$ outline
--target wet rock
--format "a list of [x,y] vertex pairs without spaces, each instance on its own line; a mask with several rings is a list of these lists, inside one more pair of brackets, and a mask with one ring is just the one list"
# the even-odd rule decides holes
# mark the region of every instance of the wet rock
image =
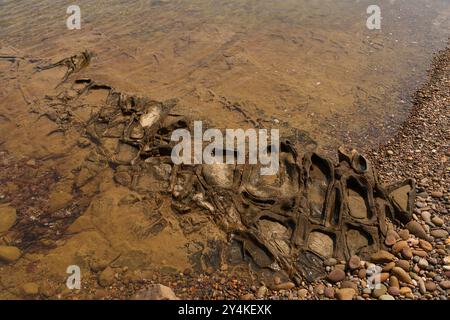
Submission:
[[387,263],[393,261],[395,258],[395,256],[388,252],[383,250],[380,250],[372,255],[371,257],[371,261],[375,263]]
[[420,224],[416,221],[411,221],[407,223],[406,227],[409,231],[412,234],[418,237],[426,240],[428,238],[426,233],[421,224]]
[[345,272],[341,269],[335,269],[329,273],[327,277],[328,280],[333,283],[339,282],[345,279]]
[[0,234],[7,231],[13,226],[16,221],[17,217],[15,208],[8,206],[4,207],[0,207]]
[[408,273],[403,269],[399,267],[395,267],[392,269],[392,273],[401,281],[410,284],[412,280]]
[[133,300],[179,300],[179,299],[175,294],[172,289],[166,286],[159,284],[153,284],[144,289],[143,289],[138,292],[133,296]]
[[114,176],[114,178],[115,182],[119,184],[127,187],[131,185],[132,181],[132,178],[128,172],[124,172],[117,172]]
[[10,246],[0,246],[0,262],[2,262],[8,264],[16,261],[20,258],[21,254],[21,250],[16,247]]
[[39,293],[39,285],[35,283],[27,283],[22,286],[22,289],[25,295],[30,296],[37,296]]
[[108,267],[106,269],[101,272],[98,278],[98,283],[103,287],[107,287],[111,285],[114,281],[115,277],[115,273],[112,268]]
[[48,202],[49,206],[49,211],[54,212],[63,208],[67,206],[72,200],[72,196],[70,193],[60,190],[55,190],[50,194]]
[[337,299],[340,300],[351,300],[355,297],[356,293],[354,289],[350,288],[342,288],[344,289],[339,289],[336,294]]
[[431,234],[434,238],[443,239],[447,238],[449,234],[446,230],[442,229],[436,229],[431,231]]

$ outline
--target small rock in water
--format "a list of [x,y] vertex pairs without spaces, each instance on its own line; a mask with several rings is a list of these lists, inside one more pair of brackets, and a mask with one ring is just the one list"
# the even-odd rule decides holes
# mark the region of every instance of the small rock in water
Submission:
[[0,262],[2,262],[8,264],[16,261],[20,258],[21,254],[21,250],[16,247],[10,246],[0,246]]
[[22,288],[25,295],[30,296],[35,296],[39,294],[39,285],[35,283],[25,283]]
[[15,208],[8,206],[4,207],[0,207],[0,234],[7,231],[13,226],[16,221],[17,217]]
[[383,295],[379,297],[379,300],[395,300],[395,298],[393,296],[389,295]]

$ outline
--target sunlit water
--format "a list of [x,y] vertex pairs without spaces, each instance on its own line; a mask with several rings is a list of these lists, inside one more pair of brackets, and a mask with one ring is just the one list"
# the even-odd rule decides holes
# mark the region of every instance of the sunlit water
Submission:
[[217,127],[237,127],[243,124],[241,116],[224,108],[220,101],[226,100],[239,103],[252,118],[264,120],[266,125],[305,130],[326,149],[344,142],[358,145],[384,141],[406,117],[411,107],[410,95],[424,80],[433,54],[447,44],[450,27],[450,2],[446,0],[403,0],[375,1],[381,7],[382,21],[381,30],[366,29],[367,9],[374,1],[328,0],[194,0],[76,1],[82,12],[82,30],[69,31],[66,27],[66,9],[71,2],[57,0],[25,1],[10,0],[0,2],[0,43],[39,57],[55,58],[69,55],[84,49],[90,49],[98,55],[92,67],[97,77],[128,90],[162,99],[179,96],[181,111],[199,119],[207,119]]

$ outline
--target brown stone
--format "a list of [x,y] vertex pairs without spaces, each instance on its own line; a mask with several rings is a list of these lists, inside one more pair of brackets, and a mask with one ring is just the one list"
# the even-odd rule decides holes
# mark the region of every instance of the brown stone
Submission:
[[392,251],[395,255],[396,254],[400,253],[403,249],[409,247],[408,242],[403,240],[398,242],[394,245],[393,244]]
[[292,282],[285,282],[273,286],[272,289],[272,290],[276,291],[285,290],[289,290],[294,288],[295,286],[296,285]]
[[334,288],[330,287],[326,287],[324,290],[324,294],[327,298],[332,299],[335,297],[335,292]]
[[411,248],[407,247],[406,247],[402,249],[401,253],[402,257],[409,260],[413,258],[413,254]]
[[383,272],[389,272],[392,268],[396,266],[396,262],[390,262],[386,264],[382,269]]
[[406,260],[399,260],[395,262],[396,265],[406,271],[409,271],[410,267],[410,262]]
[[399,288],[395,286],[392,286],[388,288],[388,293],[393,296],[397,296],[400,295],[400,290]]
[[394,275],[401,281],[409,284],[412,281],[411,278],[407,272],[403,269],[399,267],[394,267],[392,270],[393,275]]
[[428,238],[426,233],[421,224],[416,221],[410,221],[406,226],[410,233],[418,237],[419,238],[426,239]]
[[337,291],[336,296],[338,300],[352,300],[354,297],[356,293],[354,289],[350,288],[344,288]]
[[345,279],[345,273],[343,270],[339,269],[335,269],[329,273],[327,277],[328,280],[333,283],[339,282]]
[[391,287],[395,287],[400,288],[399,282],[397,278],[398,277],[392,276],[390,276],[389,281]]
[[398,234],[402,240],[408,240],[410,236],[409,230],[405,229],[403,229],[399,231]]
[[393,261],[395,258],[395,256],[388,252],[383,250],[380,250],[372,255],[371,257],[371,261],[375,263],[387,263]]
[[359,257],[355,255],[353,255],[349,260],[348,265],[351,270],[359,269],[361,261]]

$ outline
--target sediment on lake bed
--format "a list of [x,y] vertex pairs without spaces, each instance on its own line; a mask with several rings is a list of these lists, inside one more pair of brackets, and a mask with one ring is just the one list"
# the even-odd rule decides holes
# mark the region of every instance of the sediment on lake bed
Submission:
[[[26,102],[25,111],[31,108],[41,125],[32,134],[42,135],[44,142],[52,140],[54,149],[42,148],[38,157],[17,160],[6,152],[2,153],[0,177],[5,183],[1,190],[2,200],[2,237],[0,241],[0,295],[4,298],[62,298],[66,299],[153,298],[179,298],[276,299],[448,299],[450,271],[448,213],[449,208],[448,159],[449,50],[444,50],[434,61],[429,82],[417,93],[413,112],[396,137],[377,150],[367,152],[377,167],[382,182],[388,184],[411,176],[417,180],[417,201],[411,206],[414,213],[412,221],[397,224],[387,231],[383,240],[385,248],[363,258],[359,255],[326,259],[321,266],[326,276],[318,280],[292,279],[283,274],[268,274],[262,279],[242,266],[236,267],[219,257],[216,250],[228,241],[224,232],[201,212],[186,216],[183,210],[177,213],[165,196],[140,194],[141,190],[165,186],[155,184],[155,177],[166,173],[167,164],[158,165],[149,161],[131,171],[125,166],[136,158],[130,147],[121,144],[120,155],[128,156],[108,159],[108,149],[101,155],[91,149],[98,141],[79,137],[76,133],[92,113],[83,113],[85,104],[97,108],[104,97],[96,93],[81,97],[75,109],[54,102],[88,88],[111,89],[105,85],[92,82],[87,78],[81,78],[62,95],[47,95],[43,105],[32,102],[29,95],[37,81],[28,84],[17,98]],[[66,273],[56,274],[72,263],[80,264],[83,274],[82,291],[70,291],[65,286]],[[115,91],[109,107],[119,104],[128,115],[143,102]],[[379,288],[370,289],[367,274],[376,266],[380,266],[382,284]],[[104,108],[99,118],[102,127],[117,115],[112,108]],[[133,120],[126,141],[134,143],[142,134]],[[106,138],[109,142],[120,137],[112,125]],[[95,128],[85,132],[92,137],[99,137],[95,121],[86,121]],[[53,82],[64,76],[48,69]],[[141,174],[146,170],[153,170],[154,175]],[[155,103],[156,107],[165,109],[166,104]],[[216,241],[204,244],[212,235]],[[174,295],[169,289],[155,284],[162,284],[173,289]],[[196,197],[201,206],[205,201]],[[175,206],[179,211],[185,206]]]

